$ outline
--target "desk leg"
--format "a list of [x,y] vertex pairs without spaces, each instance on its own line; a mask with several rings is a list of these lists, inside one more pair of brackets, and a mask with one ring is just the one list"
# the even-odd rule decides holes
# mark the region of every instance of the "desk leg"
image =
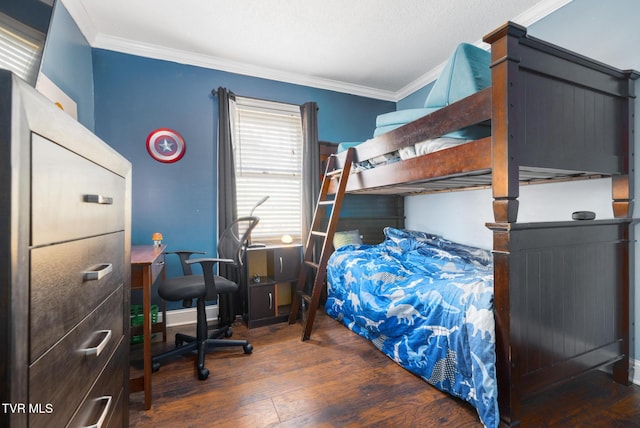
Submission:
[[152,279],[151,266],[147,266],[143,271],[143,320],[144,324],[143,329],[143,357],[144,377],[143,381],[144,387],[144,409],[148,411],[151,407],[151,398],[152,394],[151,387],[151,374],[152,370],[151,361],[151,355],[152,323],[150,311],[151,311],[151,283]]

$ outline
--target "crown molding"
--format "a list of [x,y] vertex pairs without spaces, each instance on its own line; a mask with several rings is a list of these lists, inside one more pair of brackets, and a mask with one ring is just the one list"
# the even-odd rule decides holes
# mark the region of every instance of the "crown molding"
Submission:
[[95,26],[85,8],[79,0],[56,0],[62,3],[73,19],[90,46],[93,47],[93,43],[97,35],[97,32]]
[[164,60],[244,75],[329,90],[378,99],[394,101],[395,93],[391,91],[387,91],[334,80],[258,66],[217,57],[169,48],[168,47],[134,41],[102,34],[97,34],[91,46],[97,48],[111,50],[155,59]]
[[514,18],[511,21],[527,27],[573,1],[574,0],[546,0],[537,4],[533,7]]
[[[181,50],[172,49],[158,45],[148,44],[98,33],[89,15],[79,0],[58,0],[63,3],[91,47],[115,51],[150,58],[169,61],[244,75],[333,91],[382,100],[396,102],[434,81],[446,63],[444,62],[437,67],[427,72],[398,91],[391,91],[307,75],[253,65]],[[574,0],[544,0],[512,20],[526,27],[534,23]],[[481,40],[474,44],[488,48]]]

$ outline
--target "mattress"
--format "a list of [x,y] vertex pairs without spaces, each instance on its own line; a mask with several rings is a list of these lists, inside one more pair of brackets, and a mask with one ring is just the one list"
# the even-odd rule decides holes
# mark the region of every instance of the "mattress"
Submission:
[[[393,152],[366,160],[353,163],[352,172],[369,169],[388,164],[431,153],[440,150],[464,144],[472,140],[447,137],[440,137],[423,141],[416,144],[408,146]],[[346,150],[350,147],[354,147],[362,143],[352,142],[342,143],[338,145],[338,153]]]
[[387,356],[436,387],[468,402],[476,408],[481,421],[486,427],[497,427],[499,423],[495,366],[495,328],[493,314],[493,277],[492,256],[489,251],[458,244],[431,234],[385,228],[385,241],[377,245],[347,245],[335,251],[329,261],[327,270],[328,296],[325,309],[327,313],[358,334],[370,340]]

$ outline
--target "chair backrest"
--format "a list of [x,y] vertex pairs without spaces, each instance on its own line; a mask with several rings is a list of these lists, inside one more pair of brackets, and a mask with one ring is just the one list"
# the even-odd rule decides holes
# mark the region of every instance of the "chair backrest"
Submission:
[[238,218],[223,231],[219,238],[217,249],[219,257],[233,260],[236,267],[242,266],[244,258],[244,252],[246,249],[249,238],[252,231],[257,225],[259,221],[259,217],[251,216]]

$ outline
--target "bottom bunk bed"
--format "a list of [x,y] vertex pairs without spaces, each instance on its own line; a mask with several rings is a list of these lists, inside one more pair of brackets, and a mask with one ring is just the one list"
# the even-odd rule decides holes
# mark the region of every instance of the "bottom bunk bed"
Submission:
[[614,379],[628,384],[628,338],[629,220],[614,219],[597,221],[507,224],[489,224],[495,235],[494,252],[455,243],[428,233],[385,228],[386,239],[381,244],[341,247],[331,256],[327,269],[328,297],[325,308],[327,313],[358,334],[370,340],[387,356],[436,387],[468,402],[476,408],[481,422],[488,427],[497,427],[502,419],[508,425],[518,425],[521,400],[541,390],[595,368],[613,364]]

